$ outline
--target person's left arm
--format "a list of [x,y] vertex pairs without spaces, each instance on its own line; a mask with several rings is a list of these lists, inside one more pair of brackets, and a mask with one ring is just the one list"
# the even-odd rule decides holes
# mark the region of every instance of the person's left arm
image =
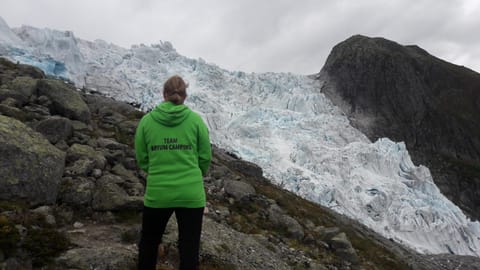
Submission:
[[139,124],[136,130],[135,139],[135,146],[136,160],[138,165],[141,169],[147,173],[148,173],[149,162],[147,145],[146,145],[143,128],[143,119],[142,119]]

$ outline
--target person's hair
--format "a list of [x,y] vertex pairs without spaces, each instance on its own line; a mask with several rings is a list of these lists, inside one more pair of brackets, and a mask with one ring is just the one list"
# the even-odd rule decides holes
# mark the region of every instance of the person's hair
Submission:
[[185,100],[187,95],[186,93],[186,89],[188,86],[180,76],[176,75],[171,77],[164,83],[163,93],[164,99],[173,103],[177,105],[183,104],[184,100]]

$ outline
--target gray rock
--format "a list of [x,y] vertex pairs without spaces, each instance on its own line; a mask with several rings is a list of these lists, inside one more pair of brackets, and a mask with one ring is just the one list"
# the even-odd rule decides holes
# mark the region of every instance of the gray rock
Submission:
[[127,139],[130,137],[135,135],[135,133],[138,123],[138,121],[133,121],[127,120],[129,121],[124,121],[120,123],[117,125],[118,129],[117,136],[117,140],[122,143],[123,143],[127,144],[132,142]]
[[[285,261],[281,254],[274,251],[274,248],[265,246],[263,241],[258,240],[256,236],[242,233],[234,230],[226,225],[213,221],[210,217],[205,216],[202,229],[200,255],[201,260],[221,262],[221,265],[229,266],[229,269],[255,269],[276,270],[293,269]],[[164,245],[169,253],[176,253],[177,231],[176,220],[173,215],[167,226],[163,241]]]
[[68,152],[67,151],[69,147],[67,143],[65,141],[61,140],[55,144],[55,148],[56,147],[60,150],[64,152]]
[[106,174],[102,176],[99,180],[101,182],[112,183],[119,184],[123,184],[125,181],[125,179],[116,175],[110,174],[107,172]]
[[101,177],[103,175],[102,170],[98,169],[93,169],[92,174],[92,176],[96,178],[97,179]]
[[237,170],[246,176],[257,178],[261,178],[263,175],[263,170],[257,165],[253,163],[241,160],[232,160],[229,164],[231,167]]
[[23,109],[26,113],[28,113],[33,116],[35,116],[31,118],[39,119],[43,119],[46,116],[50,116],[50,112],[48,108],[40,105],[34,104],[29,104],[31,105],[24,106]]
[[65,169],[64,175],[67,176],[89,176],[93,170],[95,166],[95,161],[90,159],[80,159],[75,161],[72,165],[66,168]]
[[435,265],[434,267],[430,266],[429,267],[423,266],[422,269],[435,270],[439,269],[440,270],[449,270],[453,269],[457,270],[480,270],[480,258],[472,256],[465,256],[449,254],[439,254],[437,255],[423,255],[426,261],[430,263]]
[[223,166],[212,166],[212,169],[211,174],[214,179],[222,179],[226,178],[229,174],[231,174],[230,170],[227,167]]
[[28,76],[19,76],[9,83],[9,88],[22,95],[27,98],[27,100],[35,93],[37,85],[37,79],[32,78]]
[[97,141],[98,146],[102,148],[106,148],[110,150],[123,150],[123,151],[130,147],[126,146],[128,145],[122,144],[112,139],[104,138],[99,138]]
[[359,260],[356,252],[351,243],[344,232],[342,232],[337,235],[331,239],[329,243],[332,248],[335,252],[338,255],[347,261],[353,264],[358,264]]
[[218,206],[212,207],[207,214],[210,217],[214,220],[218,222],[225,222],[228,218],[230,215],[230,211],[227,207],[221,206],[220,205]]
[[6,116],[11,117],[23,122],[27,120],[28,117],[26,113],[23,111],[15,107],[4,104],[0,104],[0,114]]
[[16,224],[15,227],[19,234],[22,240],[23,239],[27,236],[28,230],[25,226],[18,224]]
[[17,258],[13,257],[6,260],[2,269],[7,270],[32,270],[33,268],[31,259],[21,258]]
[[53,215],[53,211],[51,207],[49,206],[40,206],[30,211],[33,213],[39,214],[43,216],[45,220],[46,223],[50,225],[55,225],[56,223],[55,217]]
[[14,100],[16,104],[23,105],[29,99],[25,99],[25,97],[18,93],[10,89],[6,88],[0,88],[0,101],[4,104],[5,100],[9,99],[13,99]]
[[41,133],[53,144],[55,144],[61,140],[67,141],[73,134],[73,127],[71,121],[68,119],[63,117],[53,116],[41,121],[36,125],[35,130]]
[[136,269],[136,261],[137,253],[135,248],[124,246],[117,246],[113,247],[82,248],[78,248],[69,250],[63,255],[56,259],[57,270],[72,269],[84,269],[107,270],[129,270]]
[[42,95],[38,97],[36,101],[39,105],[46,107],[50,107],[52,105],[52,101],[46,96],[44,95]]
[[0,89],[0,101],[8,97],[14,98],[14,99],[19,101],[22,105],[28,102],[30,97],[34,94],[35,90],[36,90],[37,80],[30,77],[19,76],[12,81],[4,88]]
[[123,186],[124,188],[127,192],[129,196],[143,196],[145,188],[144,185],[138,182],[126,182]]
[[92,206],[94,210],[100,211],[123,210],[141,210],[143,207],[143,197],[139,196],[129,196],[127,192],[122,188],[118,185],[108,180],[114,179],[116,178],[106,175],[97,181],[97,184],[93,195],[93,199]]
[[125,158],[125,154],[124,151],[120,150],[115,150],[103,149],[101,150],[103,155],[106,159],[110,165],[114,166],[116,164],[121,163],[123,162]]
[[67,154],[67,162],[71,162],[75,161],[79,159],[89,159],[95,161],[95,168],[102,169],[104,169],[106,164],[106,160],[104,156],[99,152],[95,151],[92,147],[85,145],[78,144],[74,144],[68,149]]
[[64,83],[60,81],[56,80],[43,79],[38,81],[37,85],[38,89],[38,94],[47,96],[52,102],[50,110],[53,113],[59,114],[68,118],[79,120],[86,123],[90,122],[91,116],[90,111],[88,107],[81,97],[80,93],[75,90],[72,86]]
[[[126,179],[134,179],[138,178],[133,174],[133,172],[128,170],[121,164],[117,164],[112,168],[111,172],[116,175],[120,176]],[[138,182],[137,180],[136,182]]]
[[92,113],[96,113],[102,116],[106,115],[110,115],[116,112],[125,116],[130,115],[139,115],[143,114],[134,107],[126,103],[122,103],[114,100],[112,98],[95,95],[86,95],[86,100],[89,107]]
[[91,128],[91,126],[89,126],[86,124],[80,121],[74,120],[72,122],[71,120],[74,131],[83,131],[90,130]]
[[91,205],[95,188],[95,184],[91,179],[85,178],[77,178],[65,177],[63,179],[59,195],[59,201],[67,204],[73,206],[87,206]]
[[137,165],[136,160],[135,158],[128,158],[128,157],[124,159],[122,164],[123,164],[126,169],[131,170],[136,170],[138,169]]
[[255,189],[249,184],[244,182],[238,181],[237,181],[228,180],[224,181],[224,187],[225,193],[231,196],[236,200],[238,201],[247,196],[253,195],[256,194]]
[[0,115],[0,159],[0,187],[0,197],[4,199],[18,199],[25,200],[32,204],[50,204],[55,203],[64,167],[65,161],[65,154],[52,145],[41,135],[17,120]]
[[[18,100],[17,100],[9,97],[1,101],[1,105],[2,104],[12,107],[19,107],[20,105]],[[0,91],[2,90],[1,88]]]
[[298,222],[298,221],[288,215],[276,204],[272,204],[267,211],[267,216],[268,220],[273,224],[271,225],[277,226],[287,231],[290,235],[299,240],[302,240],[304,236],[304,231],[302,226]]
[[92,206],[94,210],[102,211],[119,210],[124,209],[128,202],[129,198],[128,194],[121,187],[114,183],[104,181],[104,177],[101,178],[103,179],[99,179],[93,195],[93,199]]
[[314,230],[319,236],[321,240],[329,240],[333,238],[335,236],[340,233],[340,229],[337,227],[328,227],[326,228],[322,226],[319,226],[314,229]]
[[80,132],[76,131],[75,133],[74,131],[72,138],[68,141],[70,145],[71,144],[77,144],[88,145],[92,147],[95,147],[95,143],[94,146],[88,144],[91,143],[92,139],[90,135]]

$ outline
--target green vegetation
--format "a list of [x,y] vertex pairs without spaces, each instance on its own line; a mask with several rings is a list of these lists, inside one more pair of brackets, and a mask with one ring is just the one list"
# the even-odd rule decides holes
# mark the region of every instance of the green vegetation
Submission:
[[13,222],[10,221],[9,218],[3,215],[0,215],[0,250],[4,252],[7,257],[12,255],[16,249],[17,245],[20,240],[20,235]]
[[31,254],[32,261],[34,267],[38,267],[46,265],[52,262],[52,259],[56,257],[68,249],[71,245],[67,237],[63,234],[59,232],[54,228],[29,228],[23,244],[22,246]]
[[9,211],[18,211],[26,209],[28,209],[28,204],[24,202],[20,201],[14,201],[0,200],[0,212]]
[[[11,204],[13,208],[8,216],[4,215],[0,215],[0,249],[4,252],[7,257],[12,256],[18,248],[24,249],[28,254],[32,261],[34,267],[40,267],[48,264],[61,253],[68,249],[71,244],[65,235],[57,230],[53,225],[46,223],[45,218],[42,214],[33,213],[24,208]],[[22,237],[16,226],[16,224],[25,228],[26,234]]]

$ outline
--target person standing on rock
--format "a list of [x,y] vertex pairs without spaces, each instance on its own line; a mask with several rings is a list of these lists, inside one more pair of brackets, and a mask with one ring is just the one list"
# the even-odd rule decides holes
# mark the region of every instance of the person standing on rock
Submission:
[[142,118],[137,128],[135,138],[135,147],[137,162],[141,169],[148,173],[145,193],[141,237],[139,245],[139,270],[146,270],[155,269],[158,251],[168,220],[174,212],[177,220],[179,236],[180,269],[198,269],[199,259],[199,247],[204,209],[206,204],[206,197],[203,182],[203,177],[209,168],[211,160],[211,148],[208,130],[201,117],[184,105],[187,85],[181,77],[173,76],[164,83],[163,96],[165,100],[153,110]]

